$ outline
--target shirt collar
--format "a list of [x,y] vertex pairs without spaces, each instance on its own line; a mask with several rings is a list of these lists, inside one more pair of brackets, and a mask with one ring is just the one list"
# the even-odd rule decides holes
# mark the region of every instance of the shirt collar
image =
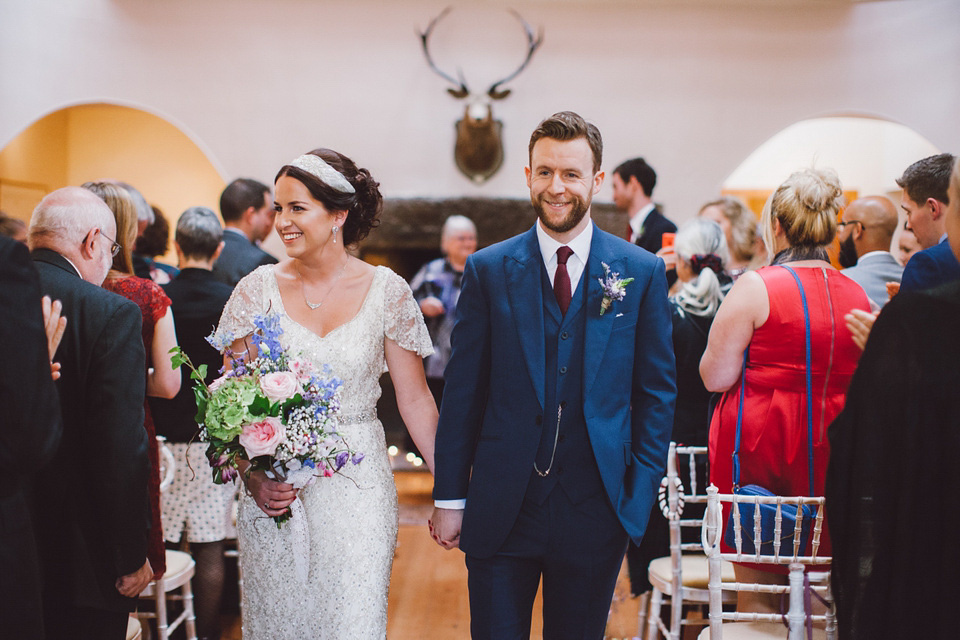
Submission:
[[[582,264],[586,264],[590,251],[594,226],[592,220],[581,232],[566,245],[571,249],[576,257],[580,260]],[[539,219],[536,224],[537,237],[543,261],[545,265],[549,265],[551,259],[556,259],[556,251],[562,245],[543,230]]]
[[858,258],[858,262],[872,256],[889,255],[892,257],[892,254],[888,251],[878,250],[874,250],[876,251],[871,251],[866,253],[862,255]]

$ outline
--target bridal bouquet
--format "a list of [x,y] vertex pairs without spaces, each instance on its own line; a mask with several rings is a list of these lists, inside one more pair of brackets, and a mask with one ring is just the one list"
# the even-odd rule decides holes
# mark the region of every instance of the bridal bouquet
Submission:
[[[291,357],[278,340],[283,331],[279,324],[279,313],[256,316],[251,340],[257,351],[257,357],[247,361],[244,354],[234,354],[229,347],[235,339],[232,335],[215,333],[206,340],[231,361],[231,369],[208,385],[204,383],[206,376],[206,364],[196,368],[179,346],[170,351],[173,369],[184,365],[190,368],[198,412],[195,419],[200,427],[200,440],[209,443],[206,454],[212,468],[214,482],[220,484],[232,481],[239,476],[238,461],[250,461],[249,471],[265,471],[268,477],[303,488],[319,477],[329,477],[350,462],[356,466],[363,458],[363,454],[353,451],[337,431],[335,417],[340,408],[339,393],[342,381],[333,376],[328,366],[318,372],[307,360]],[[289,509],[285,514],[273,517],[279,527],[291,517]]]

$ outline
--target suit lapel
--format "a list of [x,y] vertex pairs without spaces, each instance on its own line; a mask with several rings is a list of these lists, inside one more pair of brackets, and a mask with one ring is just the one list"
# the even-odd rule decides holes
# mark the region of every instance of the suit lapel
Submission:
[[542,260],[536,235],[536,230],[533,228],[524,235],[517,251],[504,257],[505,280],[507,284],[507,294],[520,342],[523,358],[537,394],[541,409],[544,405],[545,373],[545,348],[543,330],[543,299],[541,289],[541,278]]
[[584,359],[584,396],[591,389],[598,373],[609,339],[616,311],[615,305],[601,316],[600,309],[603,295],[600,281],[606,277],[602,262],[606,263],[612,272],[620,272],[622,278],[631,276],[624,273],[625,258],[615,253],[615,248],[604,233],[595,227],[588,261],[583,277],[587,279],[583,284],[587,285],[585,304],[586,328]]

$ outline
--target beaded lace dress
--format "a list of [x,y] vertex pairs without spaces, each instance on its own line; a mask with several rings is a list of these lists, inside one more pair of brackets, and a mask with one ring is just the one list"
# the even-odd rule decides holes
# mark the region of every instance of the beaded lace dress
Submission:
[[387,595],[398,528],[397,494],[385,444],[384,430],[376,415],[376,404],[381,392],[378,379],[385,370],[384,339],[389,338],[403,348],[424,357],[432,353],[432,344],[420,311],[406,282],[387,267],[377,267],[370,289],[356,317],[321,337],[286,316],[272,265],[258,268],[238,284],[223,313],[218,330],[242,336],[253,332],[253,317],[269,310],[281,313],[282,341],[293,356],[299,354],[317,366],[330,365],[333,374],[342,379],[340,432],[352,448],[366,455],[358,466],[346,465],[337,476],[319,479],[302,490],[292,506],[293,517],[280,529],[241,491],[238,535],[243,576],[242,621],[244,639],[361,639],[386,638]]

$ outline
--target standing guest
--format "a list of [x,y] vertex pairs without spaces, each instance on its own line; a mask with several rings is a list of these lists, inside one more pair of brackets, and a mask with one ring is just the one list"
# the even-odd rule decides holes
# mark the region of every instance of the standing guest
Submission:
[[0,338],[5,346],[5,366],[0,367],[0,405],[3,411],[3,427],[0,431],[0,468],[5,469],[6,479],[0,493],[0,603],[0,627],[13,638],[42,639],[44,635],[40,570],[30,504],[43,498],[31,492],[38,471],[52,459],[60,442],[62,427],[59,402],[51,373],[51,362],[60,340],[66,320],[60,320],[60,303],[45,298],[41,304],[40,282],[26,246],[10,238],[0,236]]
[[839,261],[844,274],[862,286],[870,299],[879,307],[883,307],[889,299],[888,283],[899,283],[904,269],[890,251],[894,234],[898,225],[898,214],[896,208],[888,198],[880,196],[869,196],[854,201],[847,206],[843,214],[843,221],[838,223]]
[[[734,443],[737,431],[738,412],[742,412],[742,436],[740,440],[740,485],[758,484],[778,495],[809,495],[812,482],[814,495],[822,495],[829,450],[825,428],[843,407],[846,389],[860,353],[844,325],[844,315],[852,309],[869,310],[869,301],[861,286],[830,266],[825,249],[834,239],[838,215],[843,201],[841,185],[835,171],[808,169],[793,174],[768,198],[761,220],[764,240],[774,258],[772,265],[743,275],[729,291],[715,318],[699,369],[707,390],[724,393],[713,415],[709,433],[710,479],[724,494],[732,492]],[[813,479],[808,471],[808,395],[806,385],[806,323],[798,284],[787,267],[793,269],[801,284],[809,310],[811,344],[813,455]],[[739,582],[786,583],[786,576],[768,573],[770,566],[735,564]],[[739,611],[779,611],[779,597],[742,592],[738,594]],[[829,536],[825,526],[820,551],[830,554]],[[739,401],[743,374],[745,379],[743,407]]]
[[[82,186],[103,199],[114,214],[117,229],[116,242],[120,245],[120,249],[104,282],[103,287],[135,302],[141,310],[142,343],[145,350],[146,396],[171,398],[178,392],[180,385],[180,373],[172,369],[168,353],[176,344],[175,327],[169,299],[158,285],[151,280],[133,276],[131,250],[136,238],[137,222],[134,204],[127,191],[113,183],[101,182],[88,182]],[[159,449],[149,404],[144,403],[144,428],[147,435],[152,470],[149,480],[149,501],[151,508],[151,525],[149,537],[148,557],[156,579],[163,575],[166,568],[160,507]]]
[[[953,545],[936,543],[936,538],[960,527],[960,466],[956,465],[960,387],[960,280],[930,290],[897,294],[879,315],[851,383],[844,409],[828,430],[832,451],[826,485],[826,506],[833,540],[832,591],[835,596],[840,637],[847,640],[902,637],[925,638],[948,638],[956,636],[953,586],[960,567],[960,559]],[[960,162],[953,169],[945,218],[948,243],[954,256],[960,260]],[[914,579],[922,577],[921,589]]]
[[901,291],[917,291],[934,287],[960,278],[960,263],[950,249],[945,230],[945,213],[949,203],[948,190],[950,175],[955,159],[953,155],[945,153],[922,159],[908,167],[897,183],[903,190],[901,205],[907,215],[907,225],[914,233],[923,249],[911,258],[905,267],[901,282]]
[[[175,459],[174,481],[161,496],[164,535],[168,544],[187,540],[196,565],[193,587],[198,634],[202,638],[218,640],[221,632],[219,616],[224,580],[224,543],[228,513],[236,490],[234,484],[215,484],[206,469],[205,444],[198,441],[197,408],[188,369],[181,366],[181,383],[179,393],[171,400],[151,398],[150,403],[157,434],[165,437]],[[222,363],[222,355],[205,340],[217,323],[232,291],[230,286],[215,279],[211,270],[223,247],[223,231],[215,212],[203,207],[191,207],[181,215],[176,228],[175,244],[180,270],[174,279],[162,287],[172,302],[178,343],[197,366],[207,365],[207,383],[215,379]]]
[[139,256],[148,262],[150,273],[150,278],[159,285],[167,284],[178,272],[177,268],[157,260],[157,258],[162,257],[167,253],[169,246],[169,224],[161,210],[155,206],[151,206],[154,216],[154,222],[147,226],[141,235],[137,237],[134,247],[133,254]]
[[475,252],[477,247],[477,232],[474,223],[466,216],[454,215],[446,219],[441,232],[441,246],[444,256],[425,264],[417,273],[411,282],[411,288],[423,314],[433,343],[434,353],[425,360],[424,366],[428,382],[438,404],[442,395],[444,370],[450,356],[450,338],[456,318],[457,302],[459,298],[463,273],[467,258]]
[[[711,395],[705,388],[699,372],[699,363],[706,347],[711,324],[726,293],[733,283],[725,268],[728,253],[725,234],[721,226],[704,216],[690,221],[680,228],[675,239],[676,271],[681,284],[679,292],[669,298],[672,314],[673,342],[677,371],[677,398],[671,441],[688,446],[707,446]],[[660,514],[659,505],[655,505],[646,534],[636,551],[630,550],[627,557],[633,595],[639,595],[652,589],[648,578],[648,565],[653,559],[669,555],[669,529],[667,521]],[[698,466],[700,486],[706,486],[706,461]]]
[[472,632],[474,638],[516,638],[529,636],[533,602],[543,579],[543,637],[601,638],[628,539],[641,542],[666,460],[676,389],[665,271],[660,259],[595,227],[591,219],[591,202],[603,184],[601,135],[598,129],[573,112],[560,112],[541,122],[530,138],[526,178],[538,222],[527,232],[480,251],[467,259],[437,433],[433,536],[444,548],[460,547],[466,555]]
[[0,211],[0,236],[6,236],[26,245],[27,241],[27,225],[21,220],[10,217],[6,214]]
[[628,214],[627,240],[654,254],[662,248],[662,234],[666,232],[676,232],[677,226],[659,211],[652,199],[653,191],[657,181],[656,171],[642,158],[633,158],[622,163],[614,169],[612,179],[614,204],[618,209]]
[[741,199],[733,196],[724,196],[716,200],[703,204],[697,216],[716,222],[723,229],[730,255],[726,268],[731,278],[735,280],[746,271],[760,267],[757,252],[758,237],[756,216]]
[[[123,188],[132,200],[136,216],[136,237],[140,237],[148,227],[154,223],[155,219],[154,210],[147,202],[141,192],[126,182],[112,180],[107,182]],[[132,251],[131,258],[133,269],[132,273],[138,277],[146,279],[150,279],[150,262],[147,257]]]
[[269,187],[253,179],[239,178],[230,183],[221,194],[220,208],[225,227],[224,238],[225,246],[212,271],[217,279],[233,287],[244,277],[259,266],[278,263],[275,258],[261,249],[258,244],[266,239],[273,227],[275,211]]
[[145,375],[144,349],[139,338],[142,323],[137,305],[100,287],[110,268],[112,255],[118,252],[114,217],[102,200],[83,188],[67,187],[48,194],[34,210],[28,237],[43,292],[61,301],[68,323],[55,359],[63,365],[57,385],[64,434],[53,460],[35,479],[32,506],[43,575],[44,624],[47,638],[124,639],[128,613],[136,606],[136,597],[154,576],[145,554],[150,517],[146,496],[150,465],[143,422]]
[[899,262],[903,267],[907,264],[914,254],[921,250],[920,244],[912,230],[907,228],[905,224],[900,233],[898,243],[898,250],[897,257]]

